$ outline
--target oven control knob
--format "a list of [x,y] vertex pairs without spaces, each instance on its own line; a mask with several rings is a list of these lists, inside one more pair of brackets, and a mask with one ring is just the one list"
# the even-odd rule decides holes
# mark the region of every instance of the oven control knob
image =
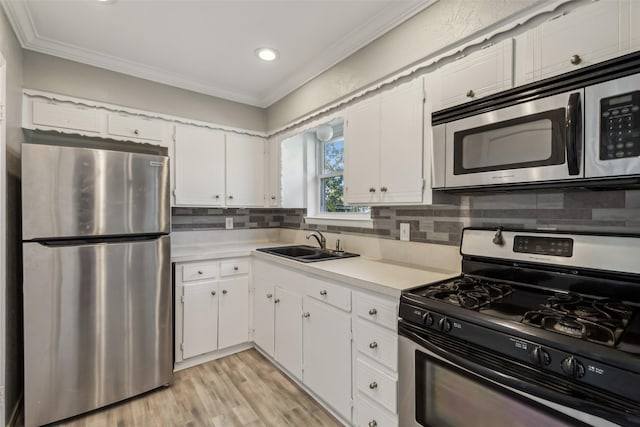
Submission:
[[426,313],[424,316],[423,320],[425,325],[430,327],[431,326],[433,325],[434,321],[433,317],[430,313]]
[[446,318],[442,318],[439,322],[439,327],[441,331],[446,332],[450,332],[452,328],[452,325],[450,321]]
[[585,374],[585,370],[584,365],[577,360],[573,355],[562,360],[561,365],[562,370],[565,374],[574,378],[582,378]]
[[542,366],[548,366],[551,362],[551,358],[547,351],[545,351],[541,346],[535,346],[529,354],[531,362],[537,365]]

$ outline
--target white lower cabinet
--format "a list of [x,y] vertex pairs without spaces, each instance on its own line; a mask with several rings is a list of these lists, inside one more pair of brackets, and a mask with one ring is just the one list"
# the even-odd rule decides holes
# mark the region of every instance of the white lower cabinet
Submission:
[[305,295],[303,306],[303,346],[304,364],[303,379],[304,383],[346,419],[351,419],[351,315]]
[[[175,358],[176,366],[193,358],[206,358],[209,354],[211,359],[215,358],[216,351],[249,342],[249,279],[248,275],[249,261],[245,258],[229,260],[214,260],[175,263]],[[206,360],[196,359],[202,362]]]
[[354,358],[354,366],[355,374],[354,378],[355,425],[365,427],[398,426],[397,402],[398,398],[398,345],[397,326],[398,304],[397,299],[363,292],[354,292],[353,296],[355,309],[354,334],[356,354]]
[[328,280],[261,259],[254,259],[252,267],[254,341],[263,352],[270,356],[293,377],[298,378],[307,389],[347,424],[369,427],[397,426],[397,298],[357,290],[352,286]]

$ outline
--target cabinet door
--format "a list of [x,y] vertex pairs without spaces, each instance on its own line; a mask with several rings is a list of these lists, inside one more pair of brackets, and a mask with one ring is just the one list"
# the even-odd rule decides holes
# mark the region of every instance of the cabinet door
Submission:
[[61,102],[60,103],[50,100],[32,99],[32,123],[35,128],[42,128],[43,125],[45,129],[55,128],[66,129],[92,134],[98,134],[100,131],[100,124],[99,113],[95,108]]
[[275,320],[274,303],[274,286],[263,277],[256,275],[257,268],[254,268],[254,279],[253,284],[254,288],[253,297],[253,321],[254,343],[258,346],[270,356],[274,357],[274,324]]
[[346,419],[351,421],[351,319],[350,315],[305,295],[304,301],[303,326],[303,347],[304,363],[303,382]]
[[272,140],[268,142],[267,180],[268,184],[268,191],[266,192],[267,202],[267,206],[272,207],[279,207],[281,202],[281,195],[280,184],[281,180],[280,151],[280,147],[281,143],[280,140]]
[[175,200],[177,205],[217,206],[222,205],[224,198],[225,174],[225,147],[224,132],[191,126],[176,126],[175,137],[175,159],[176,177]]
[[423,110],[424,102],[423,79],[418,79],[411,82],[397,87],[381,95],[381,114],[380,123],[381,131],[380,154],[380,203],[404,203],[415,202],[419,204],[422,200],[423,178]]
[[248,342],[249,316],[249,280],[247,276],[241,276],[228,279],[224,279],[219,282],[219,321],[218,348],[224,348],[243,343]]
[[162,138],[163,122],[159,120],[155,120],[147,117],[134,116],[124,113],[108,113],[107,133],[111,136],[121,139],[120,137],[124,137],[128,139],[138,139],[156,141],[160,141]]
[[217,282],[206,281],[206,282],[185,284],[183,287],[183,341],[182,346],[183,358],[188,358],[216,350],[218,346],[218,286]]
[[302,296],[276,286],[275,299],[275,339],[274,358],[278,362],[293,375],[302,380],[302,319],[301,315],[302,307]]
[[265,142],[263,138],[232,133],[227,133],[226,156],[227,173],[226,200],[226,206],[263,206],[265,193]]
[[344,179],[345,177],[344,199],[346,203],[361,204],[374,203],[379,200],[380,134],[380,97],[379,95],[354,106],[347,111],[344,132],[345,156]]
[[443,66],[436,72],[433,80],[435,84],[430,89],[433,111],[447,108],[480,98],[513,87],[513,39],[507,39],[497,44],[488,46]]
[[[565,14],[560,14],[518,38],[518,69],[517,84],[522,84],[543,79],[607,60],[625,53],[629,50],[629,23],[626,19],[629,15],[629,0],[604,0],[595,2]],[[638,26],[633,23],[631,27]]]

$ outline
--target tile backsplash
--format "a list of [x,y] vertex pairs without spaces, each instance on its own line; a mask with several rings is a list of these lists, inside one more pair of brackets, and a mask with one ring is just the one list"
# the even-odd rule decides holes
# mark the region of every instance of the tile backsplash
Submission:
[[224,228],[225,217],[234,217],[234,228],[254,228],[277,227],[300,229],[315,229],[337,233],[365,235],[388,239],[399,239],[399,223],[410,223],[411,241],[459,245],[462,229],[469,226],[488,227],[504,226],[508,228],[606,232],[640,233],[640,190],[596,190],[569,189],[565,190],[531,190],[512,192],[488,192],[459,195],[454,204],[435,206],[412,206],[372,207],[373,228],[314,225],[304,224],[305,209],[245,209],[173,208],[173,230],[188,230]]

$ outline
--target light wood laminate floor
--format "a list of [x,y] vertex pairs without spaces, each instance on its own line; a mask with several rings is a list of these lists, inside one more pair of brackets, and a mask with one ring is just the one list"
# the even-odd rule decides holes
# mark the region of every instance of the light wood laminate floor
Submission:
[[127,401],[56,425],[69,427],[182,426],[213,426],[217,427],[256,426],[314,426],[341,426],[341,424],[299,387],[283,374],[256,350],[252,349],[175,373],[173,385]]

